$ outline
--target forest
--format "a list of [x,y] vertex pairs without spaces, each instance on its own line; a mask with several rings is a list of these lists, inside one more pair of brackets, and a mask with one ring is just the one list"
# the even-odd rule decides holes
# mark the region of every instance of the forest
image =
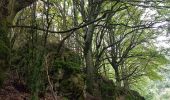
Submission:
[[170,0],[0,0],[0,100],[170,100],[170,38],[169,34],[170,30]]

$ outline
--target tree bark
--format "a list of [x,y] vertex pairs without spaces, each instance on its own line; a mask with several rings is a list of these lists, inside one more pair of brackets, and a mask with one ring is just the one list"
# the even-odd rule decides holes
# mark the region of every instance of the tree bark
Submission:
[[93,35],[94,27],[93,25],[90,25],[87,31],[86,37],[85,40],[84,56],[85,57],[86,67],[87,71],[86,69],[87,79],[86,78],[87,82],[87,91],[91,94],[94,94],[92,93],[93,91],[94,76],[94,68],[93,64],[92,49],[92,39]]
[[[97,78],[95,76],[97,72],[95,72],[93,57],[92,52],[92,46],[93,36],[95,32],[95,24],[93,24],[95,23],[91,24],[84,29],[85,31],[84,42],[85,40],[84,50],[84,54],[86,65],[87,73],[86,71],[87,78],[86,76],[87,84],[86,82],[87,86],[87,92],[88,92],[93,95],[96,95],[95,91],[94,93],[95,85],[95,80],[93,79]],[[82,14],[83,15],[85,16],[82,16],[84,21],[89,22],[91,22],[95,20],[98,16],[101,10],[101,8],[102,2],[99,2],[98,4],[98,0],[88,0],[87,15],[83,11]],[[84,9],[83,7],[82,9]]]
[[120,87],[121,87],[121,83],[119,70],[118,67],[114,67],[116,80],[116,85]]
[[[127,73],[128,71],[126,66],[122,64],[121,68],[122,72],[121,70],[122,74],[122,78],[126,77],[128,74]],[[123,87],[127,89],[129,89],[129,85],[128,78],[130,77],[128,77],[122,80],[123,82]]]

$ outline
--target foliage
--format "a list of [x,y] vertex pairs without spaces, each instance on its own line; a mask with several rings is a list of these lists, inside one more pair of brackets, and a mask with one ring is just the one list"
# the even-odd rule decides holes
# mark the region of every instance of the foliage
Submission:
[[[0,13],[5,18],[0,18],[0,73],[0,84],[2,78],[5,76],[3,72],[5,70],[9,58],[9,64],[18,72],[20,78],[25,81],[31,92],[33,100],[39,99],[38,94],[42,91],[45,93],[48,86],[51,80],[51,93],[59,92],[58,95],[62,95],[70,99],[77,99],[83,96],[82,91],[84,91],[84,87],[86,84],[86,92],[89,92],[93,96],[100,96],[108,100],[117,98],[119,95],[131,99],[143,99],[138,93],[130,89],[138,90],[143,95],[147,95],[142,91],[146,91],[146,82],[161,80],[162,76],[159,71],[164,68],[163,66],[168,63],[168,61],[164,54],[155,45],[155,41],[157,36],[164,34],[159,31],[164,29],[157,24],[168,21],[169,16],[165,14],[169,12],[168,8],[169,4],[169,1],[151,0],[127,0],[129,1],[113,0],[46,0],[38,1],[35,3],[31,0],[29,3],[23,0],[15,0],[15,2],[8,4],[3,1],[0,5],[3,9]],[[113,82],[108,82],[97,78],[101,75],[109,80],[109,78],[113,80]],[[13,8],[8,11],[6,17],[4,14],[5,6]],[[15,13],[18,13],[12,23],[11,18],[15,16]],[[152,10],[153,10],[154,14],[146,12]],[[12,25],[8,25],[7,21],[14,24]],[[7,34],[10,27],[11,29],[11,33]]]
[[80,72],[80,65],[76,63],[70,61],[69,63],[69,61],[65,62],[65,61],[56,60],[54,63],[55,69],[52,70],[63,69],[68,72],[65,73],[69,73],[68,74]]

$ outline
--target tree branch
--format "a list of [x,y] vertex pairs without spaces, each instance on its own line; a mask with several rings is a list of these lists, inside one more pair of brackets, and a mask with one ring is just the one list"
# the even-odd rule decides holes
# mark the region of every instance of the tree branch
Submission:
[[[102,19],[106,17],[106,14],[102,14],[104,15],[99,18],[90,22],[88,22],[84,24],[77,27],[72,28],[67,30],[61,31],[56,31],[48,30],[49,33],[66,33],[70,32],[75,31],[82,28],[94,23],[101,20]],[[18,28],[16,27],[23,28],[28,28],[42,31],[48,31],[46,29],[35,26],[36,27],[32,26],[20,25],[11,26],[13,25],[7,27],[12,28]]]

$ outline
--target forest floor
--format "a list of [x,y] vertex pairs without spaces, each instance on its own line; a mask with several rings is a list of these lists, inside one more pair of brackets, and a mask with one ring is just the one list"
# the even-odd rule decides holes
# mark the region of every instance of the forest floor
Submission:
[[[22,82],[17,81],[18,79],[16,74],[12,73],[10,73],[9,75],[8,73],[8,78],[5,80],[3,85],[0,90],[0,100],[31,100],[31,94],[26,87]],[[40,100],[53,100],[53,99],[50,93],[48,93],[44,96],[40,96]]]

